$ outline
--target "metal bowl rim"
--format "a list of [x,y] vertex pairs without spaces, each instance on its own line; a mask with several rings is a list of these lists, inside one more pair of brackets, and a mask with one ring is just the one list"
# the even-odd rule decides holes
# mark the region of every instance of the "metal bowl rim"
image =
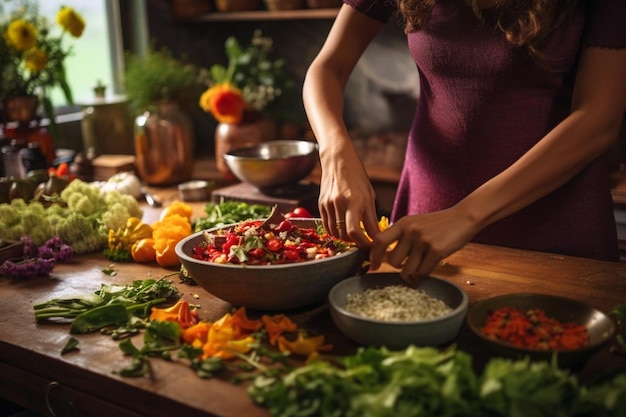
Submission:
[[[317,143],[305,140],[278,140],[276,141],[270,141],[261,143],[261,144],[250,146],[234,149],[224,153],[223,158],[229,161],[271,161],[286,160],[298,158],[309,157],[317,153],[319,148]],[[238,153],[266,147],[269,145],[288,145],[303,144],[310,144],[310,150],[305,153],[301,153],[279,157],[280,156],[272,156],[268,158],[263,158],[258,155],[253,156],[245,155],[239,155]]]

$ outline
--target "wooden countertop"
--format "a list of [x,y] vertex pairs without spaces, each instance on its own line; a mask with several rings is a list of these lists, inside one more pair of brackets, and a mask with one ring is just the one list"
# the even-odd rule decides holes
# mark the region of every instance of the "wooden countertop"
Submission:
[[[3,300],[0,306],[0,396],[46,415],[51,415],[49,407],[58,415],[121,416],[161,416],[166,415],[240,417],[269,416],[267,411],[254,405],[246,394],[246,388],[220,379],[202,380],[183,364],[153,360],[155,379],[123,378],[113,373],[129,363],[130,359],[124,356],[115,341],[98,333],[77,336],[80,350],[62,356],[60,352],[70,337],[68,324],[52,323],[39,324],[34,320],[33,305],[53,298],[94,292],[103,283],[127,284],[137,279],[158,278],[171,271],[155,265],[119,264],[115,266],[116,276],[105,275],[102,270],[110,264],[98,253],[78,257],[71,265],[59,264],[51,277],[17,281],[0,278],[0,292]],[[626,265],[476,244],[470,244],[442,262],[433,275],[452,281],[466,290],[471,304],[488,297],[511,292],[534,292],[566,296],[585,302],[606,312],[616,305],[626,301]],[[313,310],[287,312],[300,325],[321,331],[334,346],[334,354],[350,354],[358,347],[339,333],[323,304]],[[215,320],[234,307],[199,288],[175,281],[180,292],[191,303],[200,305],[199,315],[202,320]],[[581,378],[605,370],[626,369],[626,357],[611,354],[607,347],[595,355],[580,372]],[[455,341],[460,349],[471,353],[476,364],[485,363],[490,354],[465,325]],[[159,210],[147,208],[145,218],[154,218]],[[202,203],[195,203],[195,213],[201,213]]]
[[[98,333],[78,336],[80,351],[61,356],[60,352],[70,336],[67,324],[36,324],[31,306],[51,298],[94,292],[103,282],[125,284],[137,279],[161,276],[168,271],[154,265],[122,264],[116,266],[117,276],[111,277],[101,272],[109,263],[98,254],[79,257],[72,265],[58,265],[51,278],[18,281],[0,280],[3,301],[0,307],[0,395],[48,416],[46,398],[58,415],[66,408],[80,410],[76,415],[105,416],[155,416],[159,415],[212,416],[268,416],[267,411],[253,405],[244,388],[219,379],[201,380],[186,365],[153,360],[155,380],[123,378],[113,374],[130,361],[119,349],[116,342]],[[626,299],[626,267],[621,264],[593,261],[473,244],[447,259],[433,274],[461,285],[467,291],[471,304],[488,297],[509,292],[536,292],[566,296],[589,303],[605,312]],[[315,314],[305,311],[289,313],[299,324],[322,331],[340,354],[353,352],[357,347],[338,333],[326,309],[318,309]],[[210,295],[198,287],[179,283],[178,288],[190,302],[201,305],[200,317],[205,320],[215,320],[231,309],[231,305]],[[626,359],[610,354],[608,348],[595,355],[582,371],[582,375],[626,366]],[[487,353],[465,326],[456,341],[459,348],[473,354],[476,362],[488,360]]]

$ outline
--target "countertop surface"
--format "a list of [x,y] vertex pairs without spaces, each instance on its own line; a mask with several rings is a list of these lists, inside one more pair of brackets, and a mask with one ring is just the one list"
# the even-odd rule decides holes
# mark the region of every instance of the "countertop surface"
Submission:
[[[111,263],[96,253],[76,257],[72,264],[58,264],[51,277],[18,281],[0,278],[0,293],[3,299],[0,305],[0,395],[46,415],[53,415],[47,410],[53,409],[57,415],[122,416],[161,416],[165,415],[242,417],[269,416],[267,410],[254,405],[246,393],[246,387],[217,378],[208,380],[199,379],[185,364],[153,360],[154,378],[124,378],[114,373],[130,362],[111,338],[97,333],[77,336],[80,350],[61,355],[61,351],[70,337],[68,323],[36,323],[32,306],[52,298],[91,293],[100,288],[101,283],[127,284],[137,279],[156,278],[173,271],[151,264],[115,264],[116,276],[110,276],[102,272]],[[470,244],[442,262],[432,275],[455,282],[468,293],[470,305],[492,296],[514,292],[528,292],[561,295],[585,302],[605,312],[626,300],[626,265],[476,244]],[[359,347],[341,335],[332,322],[327,308],[323,303],[307,310],[285,312],[299,325],[319,331],[334,345],[333,354],[350,354]],[[174,281],[183,297],[193,304],[199,305],[199,315],[202,320],[215,320],[232,310],[233,306],[213,296],[198,286],[182,283],[174,276]],[[626,357],[610,353],[608,346],[593,357],[578,373],[583,378],[608,370],[626,368]],[[490,354],[465,324],[455,342],[459,349],[471,353],[477,366],[489,360]],[[160,209],[147,208],[144,219],[155,219]],[[195,215],[201,215],[203,203],[194,203]],[[381,272],[393,270],[388,265]]]

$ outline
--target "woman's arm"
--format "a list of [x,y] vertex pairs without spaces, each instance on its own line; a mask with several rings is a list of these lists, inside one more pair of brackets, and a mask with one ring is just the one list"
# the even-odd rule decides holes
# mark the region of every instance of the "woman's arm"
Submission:
[[[320,52],[308,69],[303,86],[303,99],[307,116],[319,146],[322,172],[319,206],[324,225],[332,234],[354,240],[360,247],[369,248],[370,242],[363,234],[360,225],[362,221],[367,232],[373,237],[378,231],[374,190],[356,151],[343,120],[344,101],[343,94],[349,78],[356,64],[368,45],[384,24],[355,11],[347,5],[343,5]],[[345,230],[337,227],[337,221],[346,221]]]
[[626,109],[626,49],[586,48],[582,53],[575,85],[571,114],[552,130],[514,164],[500,174],[485,183],[452,208],[420,216],[406,216],[385,232],[378,235],[373,245],[370,259],[372,269],[378,268],[389,244],[398,241],[396,246],[387,259],[393,266],[402,267],[402,276],[408,280],[416,279],[431,272],[440,260],[462,247],[485,227],[531,204],[567,182],[593,160],[610,148],[616,140]]

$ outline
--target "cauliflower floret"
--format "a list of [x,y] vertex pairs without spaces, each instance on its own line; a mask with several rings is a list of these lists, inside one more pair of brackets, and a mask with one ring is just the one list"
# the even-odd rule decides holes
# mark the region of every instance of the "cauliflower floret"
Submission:
[[39,214],[36,212],[27,211],[22,214],[21,221],[21,226],[25,236],[30,236],[36,245],[40,246],[44,244],[46,240],[54,235],[54,232],[47,221],[42,221],[46,218],[44,213]]
[[19,211],[14,208],[13,205],[4,203],[5,204],[0,204],[0,222],[4,227],[9,228],[14,225],[19,223],[20,221]]
[[97,226],[97,222],[78,213],[71,213],[64,222],[57,225],[56,231],[58,235],[64,242],[72,247],[75,253],[79,254],[103,249],[106,242],[107,236],[100,233]]
[[61,199],[66,202],[71,210],[86,215],[90,215],[105,207],[104,198],[100,195],[100,190],[96,187],[79,179],[74,179],[61,193]]
[[104,194],[104,199],[109,209],[116,204],[120,204],[125,207],[128,212],[129,217],[143,218],[143,211],[139,205],[135,197],[115,191],[110,191]]
[[96,208],[95,204],[90,200],[88,196],[80,194],[72,194],[68,196],[67,203],[69,208],[73,211],[82,214],[86,216],[93,214]]
[[120,203],[116,203],[111,205],[106,212],[102,214],[102,220],[101,231],[108,233],[109,230],[117,230],[125,226],[129,218],[132,217],[128,210],[125,206]]

